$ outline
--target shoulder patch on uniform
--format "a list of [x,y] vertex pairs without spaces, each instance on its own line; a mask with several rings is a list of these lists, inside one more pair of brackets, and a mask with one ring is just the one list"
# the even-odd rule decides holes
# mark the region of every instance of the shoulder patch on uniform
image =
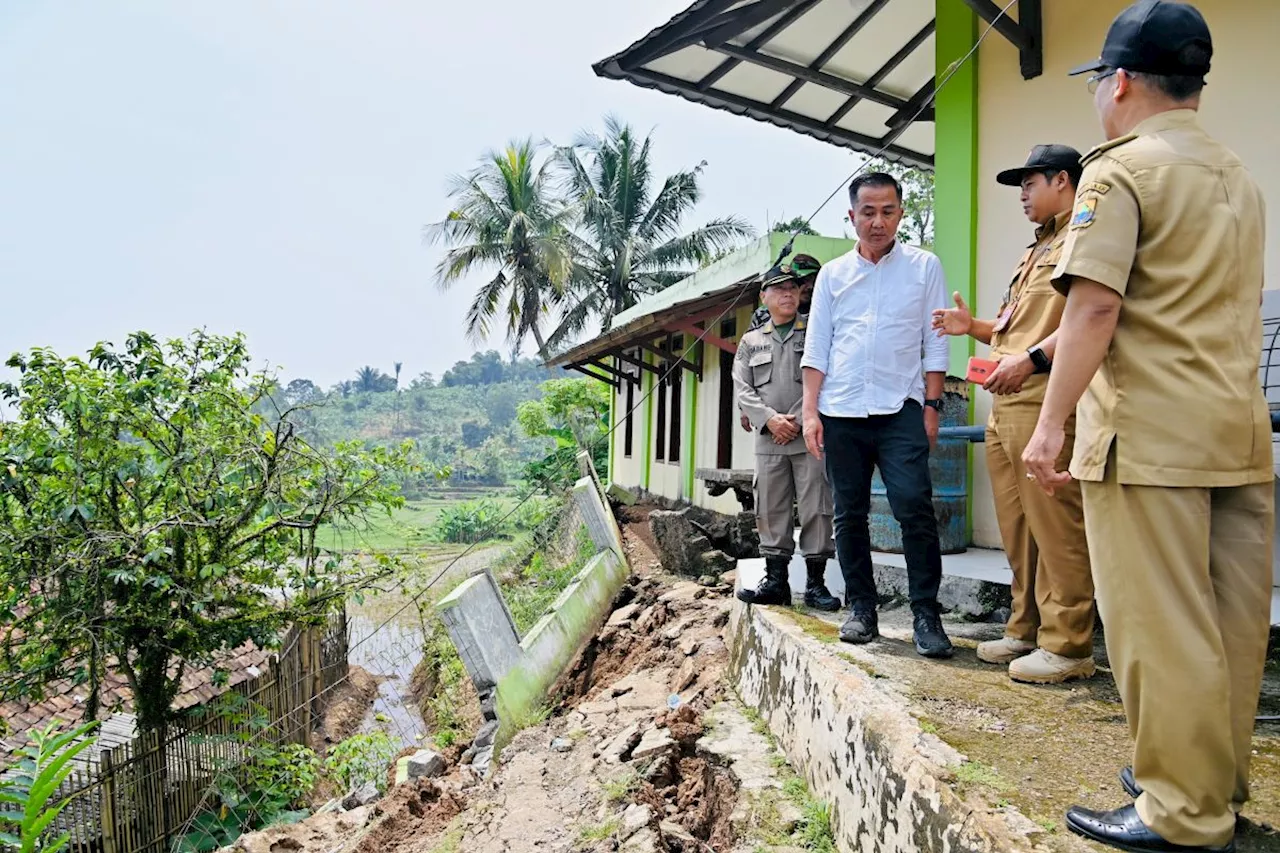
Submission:
[[1129,134],[1100,144],[1091,149],[1081,160],[1082,165],[1087,164],[1098,157],[1103,153],[1138,138],[1138,134]]
[[1071,221],[1070,228],[1075,229],[1088,227],[1094,220],[1095,213],[1098,199],[1095,197],[1081,199],[1076,206]]
[[1083,184],[1080,188],[1080,192],[1094,192],[1103,195],[1107,193],[1111,187],[1106,183],[1095,181],[1091,181]]

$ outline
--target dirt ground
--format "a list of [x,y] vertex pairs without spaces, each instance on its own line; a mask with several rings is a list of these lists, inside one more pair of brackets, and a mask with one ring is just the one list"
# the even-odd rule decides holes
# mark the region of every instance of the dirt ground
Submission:
[[450,750],[446,776],[395,786],[382,801],[353,811],[318,814],[301,823],[244,836],[234,847],[247,853],[479,853],[622,851],[630,853],[737,853],[799,851],[801,834],[821,833],[825,821],[754,718],[726,689],[728,654],[722,634],[728,619],[732,586],[706,587],[662,575],[643,524],[624,524],[625,549],[633,571],[606,624],[553,689],[546,720],[521,732],[501,751],[491,778],[481,781],[468,765],[456,764],[464,743]]
[[[927,661],[916,654],[911,644],[911,614],[906,607],[881,612],[881,639],[865,646],[840,645],[842,658],[904,696],[919,717],[923,727],[968,756],[969,764],[957,770],[956,788],[994,810],[1012,805],[1043,828],[1048,845],[1064,836],[1063,815],[1071,804],[1110,809],[1129,801],[1115,775],[1130,761],[1132,746],[1123,710],[1108,664],[1103,637],[1098,638],[1095,653],[1100,672],[1092,679],[1050,687],[1014,684],[1004,669],[977,660],[976,643],[1001,636],[1002,626],[948,620],[947,629],[958,649],[952,661]],[[1239,851],[1280,851],[1280,836],[1273,827],[1280,826],[1280,726],[1260,723],[1256,730],[1251,774],[1253,789],[1237,839]],[[839,645],[837,616],[799,608],[786,612],[813,637]],[[1280,714],[1280,666],[1273,638],[1273,660],[1263,692],[1260,715]]]

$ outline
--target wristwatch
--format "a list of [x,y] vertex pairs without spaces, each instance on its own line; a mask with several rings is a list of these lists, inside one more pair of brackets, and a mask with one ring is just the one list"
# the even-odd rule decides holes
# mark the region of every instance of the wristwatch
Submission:
[[942,408],[942,399],[925,399],[923,405],[929,407],[941,412]]
[[1046,373],[1050,372],[1052,363],[1048,356],[1044,353],[1040,346],[1036,345],[1028,349],[1028,354],[1034,367],[1034,373]]

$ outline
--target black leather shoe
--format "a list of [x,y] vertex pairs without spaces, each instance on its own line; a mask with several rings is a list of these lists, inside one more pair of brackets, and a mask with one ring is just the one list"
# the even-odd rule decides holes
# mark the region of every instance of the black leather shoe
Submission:
[[839,637],[841,641],[854,644],[866,644],[879,636],[878,625],[878,616],[874,609],[867,607],[854,607],[840,628]]
[[831,595],[824,582],[824,578],[827,562],[825,558],[806,559],[807,577],[807,583],[803,601],[806,606],[818,610],[828,612],[834,612],[840,609],[840,601]]
[[933,658],[948,658],[952,656],[954,651],[953,647],[943,628],[941,619],[938,615],[930,613],[917,613],[913,623],[915,647],[918,653],[923,656]]
[[1235,853],[1234,839],[1222,847],[1197,847],[1172,844],[1147,827],[1140,818],[1134,804],[1109,812],[1099,812],[1077,807],[1070,808],[1065,816],[1068,829],[1074,833],[1106,845],[1134,853],[1189,853],[1193,851],[1206,851],[1210,853]]
[[1142,793],[1142,788],[1137,782],[1132,767],[1126,767],[1119,773],[1119,779],[1123,788],[1132,798],[1137,799]]

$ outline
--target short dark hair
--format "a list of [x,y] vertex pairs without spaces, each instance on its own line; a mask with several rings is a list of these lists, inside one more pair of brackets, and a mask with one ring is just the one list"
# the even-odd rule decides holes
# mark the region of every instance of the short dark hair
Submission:
[[1083,165],[1077,164],[1070,168],[1064,169],[1045,168],[1036,172],[1045,176],[1046,180],[1051,180],[1057,176],[1060,172],[1066,172],[1071,185],[1074,189],[1078,187],[1083,171]]
[[856,208],[858,201],[858,194],[861,188],[866,187],[892,187],[895,191],[900,204],[903,199],[903,191],[900,183],[892,175],[882,172],[872,172],[860,176],[854,179],[849,186],[850,204]]
[[[1152,87],[1174,101],[1186,101],[1199,94],[1205,86],[1204,75],[1161,75],[1144,72],[1131,72],[1130,76],[1143,79]],[[1179,59],[1184,65],[1192,67],[1207,65],[1210,57],[1210,52],[1203,44],[1189,44],[1180,50]]]

